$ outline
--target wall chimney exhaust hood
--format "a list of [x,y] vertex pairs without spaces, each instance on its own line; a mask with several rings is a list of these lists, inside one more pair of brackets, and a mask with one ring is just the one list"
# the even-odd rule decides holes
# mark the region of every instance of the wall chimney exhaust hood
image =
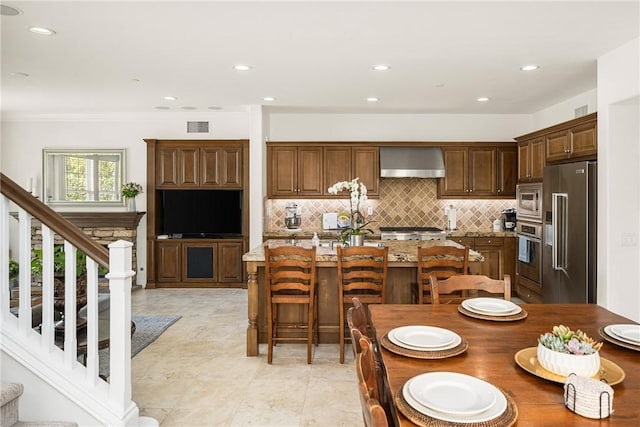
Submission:
[[407,177],[426,178],[437,178],[445,176],[445,170],[441,147],[392,147],[386,146],[380,148],[380,176],[387,178],[403,178]]

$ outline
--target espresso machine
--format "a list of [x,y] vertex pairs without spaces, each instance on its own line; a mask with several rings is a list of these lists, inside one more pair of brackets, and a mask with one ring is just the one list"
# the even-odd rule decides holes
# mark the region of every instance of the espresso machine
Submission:
[[299,207],[296,203],[291,202],[286,204],[285,211],[285,225],[287,229],[299,229],[301,224],[301,219]]
[[511,209],[506,209],[502,211],[501,218],[503,225],[503,231],[515,231],[516,227],[516,208],[509,208]]

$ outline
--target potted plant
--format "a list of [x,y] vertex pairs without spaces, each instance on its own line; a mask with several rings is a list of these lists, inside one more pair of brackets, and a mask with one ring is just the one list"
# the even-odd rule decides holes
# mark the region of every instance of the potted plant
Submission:
[[537,354],[538,360],[541,366],[551,372],[564,376],[574,373],[579,376],[591,377],[599,371],[600,367],[600,362],[599,351],[602,346],[602,342],[597,342],[580,330],[574,331],[568,327],[563,325],[554,326],[551,333],[548,332],[541,335],[538,341]]
[[128,182],[130,183],[123,184],[121,190],[121,195],[127,200],[128,210],[134,212],[136,211],[135,197],[139,194],[143,192],[143,188],[140,184],[133,182]]
[[336,194],[342,191],[349,191],[350,195],[350,224],[341,230],[341,237],[344,243],[348,241],[350,246],[359,246],[363,245],[364,235],[373,233],[373,229],[366,228],[372,221],[365,222],[365,217],[361,211],[361,205],[368,199],[367,194],[367,189],[365,185],[358,182],[358,177],[350,181],[344,181],[336,183],[327,190],[331,194]]

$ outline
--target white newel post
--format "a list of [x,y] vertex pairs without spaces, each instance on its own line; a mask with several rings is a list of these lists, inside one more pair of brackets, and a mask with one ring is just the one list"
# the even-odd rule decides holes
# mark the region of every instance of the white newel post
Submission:
[[132,269],[132,242],[120,240],[109,245],[109,272],[106,276],[109,280],[110,302],[110,400],[116,410],[120,412],[124,421],[138,418],[138,407],[132,402],[131,377],[131,299],[132,277],[136,274]]

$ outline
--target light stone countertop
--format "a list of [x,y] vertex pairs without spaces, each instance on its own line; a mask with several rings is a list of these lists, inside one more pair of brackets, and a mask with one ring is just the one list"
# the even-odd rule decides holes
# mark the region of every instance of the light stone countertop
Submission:
[[[365,240],[367,245],[373,245],[382,244],[389,247],[388,262],[413,263],[417,263],[417,248],[420,246],[424,247],[429,246],[452,246],[462,248],[459,244],[450,240],[440,240],[420,241],[416,240],[396,241]],[[329,246],[330,241],[325,240],[321,240],[321,246],[317,248],[316,262],[337,262],[337,255],[335,247]],[[246,262],[253,261],[264,262],[264,245],[258,245],[243,255],[242,260]],[[270,239],[263,243],[273,247],[291,245],[291,240],[287,239]],[[484,257],[479,253],[473,250],[469,250],[469,262],[480,262],[484,261]],[[311,244],[310,240],[297,240],[295,245],[303,247],[310,248]]]
[[[516,232],[473,231],[455,230],[455,231],[446,231],[447,238],[476,237],[516,237]],[[290,239],[294,237],[297,239],[309,239],[313,236],[314,230],[307,230],[303,229],[298,231],[291,231],[287,230],[277,231],[269,231],[263,233],[263,240],[274,239]],[[340,235],[339,231],[327,230],[315,230],[321,240],[334,240],[338,239]],[[372,240],[380,240],[380,234],[367,235],[367,237]]]

